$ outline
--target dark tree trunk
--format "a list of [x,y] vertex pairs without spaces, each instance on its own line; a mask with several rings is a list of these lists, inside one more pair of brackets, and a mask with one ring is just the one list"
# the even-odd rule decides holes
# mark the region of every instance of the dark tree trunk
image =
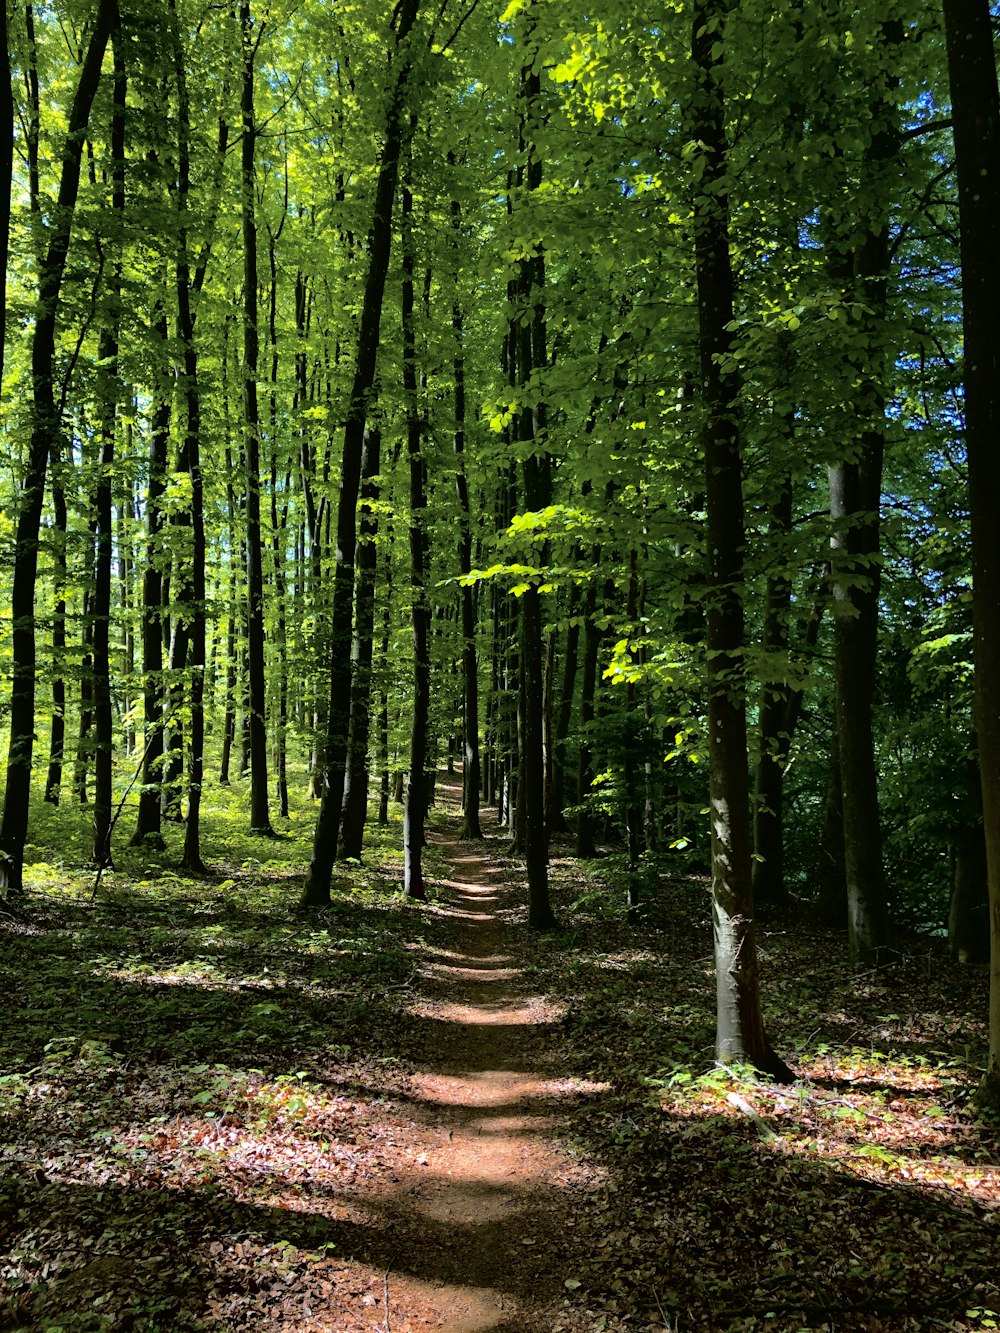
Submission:
[[84,805],[88,803],[88,777],[92,747],[93,715],[93,590],[89,587],[84,591],[82,614],[80,655],[80,696],[78,729],[74,768],[74,794],[79,804]]
[[270,507],[272,538],[273,571],[276,607],[276,638],[278,682],[277,717],[275,721],[274,748],[274,765],[279,817],[286,820],[289,816],[287,773],[287,743],[289,691],[287,649],[287,581],[286,574],[288,526],[288,488],[286,484],[284,501],[279,513],[278,498],[278,383],[279,361],[277,330],[278,287],[277,245],[288,214],[286,193],[285,206],[277,229],[269,235],[269,259],[270,281],[268,331],[270,354],[270,377],[269,410],[271,453],[271,484]]
[[707,589],[706,608],[710,814],[712,833],[712,894],[717,990],[716,1058],[724,1063],[747,1062],[778,1078],[791,1078],[790,1071],[771,1049],[764,1030],[760,1002],[752,891],[744,663],[743,559],[744,527],[739,409],[740,384],[732,361],[733,281],[729,243],[729,215],[724,93],[721,82],[726,0],[698,0],[694,13],[692,55],[696,83],[690,123],[700,151],[702,171],[695,196],[694,219],[707,521]]
[[367,429],[363,448],[361,497],[363,505],[357,554],[357,583],[354,639],[352,649],[351,713],[342,827],[338,854],[341,858],[360,860],[362,853],[368,801],[369,752],[376,572],[378,559],[376,541],[378,529],[377,506],[380,492],[378,480],[381,466],[379,428]]
[[[188,219],[191,184],[190,144],[191,138],[190,101],[175,1],[171,0],[175,74],[178,92],[178,183],[177,199],[179,251],[176,272],[178,338],[182,351],[185,422],[183,468],[190,477],[191,566],[186,580],[191,604],[180,612],[188,617],[190,664],[188,787],[182,867],[190,873],[204,873],[200,847],[200,810],[204,775],[206,632],[206,541],[204,511],[204,485],[201,464],[201,406],[198,353],[195,338],[195,315],[192,300],[203,288],[210,246],[203,246],[196,269],[192,274],[189,247]],[[225,121],[220,122],[215,185],[220,184],[228,137]]]
[[888,940],[872,712],[875,683],[878,612],[878,571],[873,562],[879,550],[878,521],[883,437],[878,432],[868,442],[862,462],[841,464],[830,469],[830,502],[833,527],[832,583],[835,618],[835,676],[849,943],[853,963],[873,962]]
[[1000,303],[1000,270],[996,255],[996,221],[1000,214],[1000,110],[989,0],[943,0],[952,101],[961,226],[965,369],[965,417],[972,533],[975,706],[989,887],[991,954],[988,1063],[980,1095],[985,1102],[1000,1107],[1000,522],[1000,348],[994,327]]
[[388,811],[390,791],[389,728],[389,692],[388,665],[391,639],[393,591],[392,562],[393,531],[391,516],[387,523],[387,539],[385,545],[382,603],[382,623],[380,649],[379,715],[378,719],[380,790],[378,824],[383,827],[388,825]]
[[[476,630],[477,613],[475,588],[470,584],[461,587],[463,735],[463,823],[461,837],[475,841],[482,838],[480,811],[482,779],[479,734],[479,706],[478,661]],[[454,362],[456,423],[454,447],[457,460],[456,483],[461,523],[458,554],[460,574],[467,576],[472,570],[472,546],[469,490],[465,467],[465,393],[462,313],[457,304],[453,310],[453,326],[459,350]]]
[[101,398],[95,520],[94,643],[95,783],[92,860],[97,868],[111,866],[112,779],[113,775],[113,722],[110,647],[112,561],[114,544],[112,486],[120,387],[118,371],[122,269],[121,251],[125,197],[125,130],[127,78],[120,28],[116,23],[112,35],[114,73],[111,132],[112,188],[111,208],[120,234],[110,242],[114,251],[108,285],[108,309],[99,340],[99,392]]
[[[188,664],[189,636],[188,630],[190,607],[193,596],[190,568],[182,566],[171,579],[171,595],[164,603],[172,608],[168,657],[169,674],[166,696],[165,746],[161,792],[161,818],[172,823],[182,822],[182,785],[184,766],[185,729],[183,718],[183,707],[185,699],[185,676]],[[178,528],[190,528],[190,513],[181,511],[172,515],[172,523]],[[178,471],[187,471],[183,449],[178,464]]]
[[66,593],[68,577],[67,556],[67,508],[63,474],[62,451],[56,439],[50,461],[50,476],[53,496],[55,577],[56,583],[52,635],[52,713],[49,758],[44,798],[49,804],[58,805],[62,786],[66,728],[66,682],[64,673],[66,665]]
[[13,666],[6,787],[0,838],[0,883],[16,893],[22,890],[24,844],[27,835],[35,717],[36,649],[34,623],[34,593],[37,570],[39,535],[47,463],[61,427],[53,389],[56,320],[78,193],[83,143],[110,33],[118,22],[117,0],[98,0],[93,28],[70,111],[63,151],[59,190],[47,249],[39,268],[38,295],[31,359],[33,407],[30,443],[22,482],[15,538],[11,602]]
[[984,964],[990,961],[989,903],[986,838],[982,815],[982,800],[978,764],[970,762],[965,776],[964,819],[956,839],[954,850],[955,869],[948,923],[949,948],[952,958],[963,964]]
[[[226,644],[227,648],[225,686],[225,706],[219,784],[225,786],[230,785],[230,771],[232,751],[235,738],[236,710],[236,686],[237,682],[236,661],[236,612],[231,609],[228,616]],[[230,589],[230,607],[233,607],[236,594],[234,577],[231,572]]]
[[[645,789],[643,767],[641,761],[641,726],[635,686],[630,680],[626,686],[625,721],[626,726],[623,776],[627,858],[627,902],[630,920],[636,921],[639,904],[639,870],[644,844],[644,799]],[[629,553],[629,572],[626,605],[626,617],[630,634],[639,632],[640,609],[638,579],[638,554],[634,547]]]
[[[898,172],[898,112],[893,95],[900,83],[894,68],[904,31],[899,20],[887,20],[882,24],[885,69],[871,104],[871,137],[861,160],[860,216],[846,221],[859,238],[851,248],[848,276],[852,298],[860,305],[859,352],[852,379],[857,415],[863,424],[852,455],[830,470],[833,605],[835,613],[835,675],[844,825],[844,852],[847,883],[849,949],[855,965],[875,961],[890,935],[883,874],[880,819],[872,717],[876,669],[879,604],[880,515],[885,433],[885,321],[890,262],[889,201]],[[836,248],[833,253],[834,268],[846,267]]]
[[569,736],[579,665],[579,626],[578,622],[579,590],[575,583],[570,591],[567,615],[568,622],[562,653],[562,674],[554,716],[552,742],[552,789],[550,819],[550,834],[559,831],[564,832],[566,827],[563,811],[566,804],[566,744]]
[[344,433],[337,515],[337,538],[329,632],[330,664],[330,698],[326,753],[327,781],[323,791],[314,838],[312,857],[303,892],[303,905],[322,905],[330,901],[330,885],[342,810],[349,727],[351,678],[350,647],[352,636],[356,512],[360,485],[363,442],[377,365],[379,335],[392,238],[392,219],[403,140],[405,100],[411,65],[404,49],[416,19],[420,0],[402,0],[396,12],[395,55],[396,72],[391,89],[367,250],[368,264],[359,323],[354,376]]
[[[475,589],[471,583],[461,587],[459,592],[462,640],[463,795],[463,824],[461,836],[465,839],[477,840],[482,838],[480,818],[481,786],[481,763],[479,733],[478,657],[476,635],[477,606]],[[466,442],[466,399],[464,333],[464,314],[460,302],[456,299],[452,306],[454,401],[454,450],[456,461],[455,485],[459,509],[458,565],[460,575],[467,577],[472,570],[472,537],[470,496],[465,462]],[[456,283],[458,270],[457,253],[461,222],[461,205],[455,198],[451,204],[452,227],[456,242]]]
[[5,3],[0,21],[4,42],[5,62],[0,73],[0,259],[2,263],[0,270],[0,392],[2,392],[6,322],[6,288],[10,233],[11,197],[13,161],[14,112],[7,7]]
[[408,183],[403,188],[402,211],[403,286],[402,291],[402,380],[406,406],[410,504],[409,535],[414,666],[414,687],[410,745],[410,759],[403,828],[404,852],[404,890],[409,899],[426,900],[422,863],[428,796],[427,772],[430,701],[430,611],[426,588],[428,561],[426,466],[422,449],[422,427],[418,402],[414,310],[414,249],[412,225],[413,198]]
[[[533,581],[521,596],[520,676],[523,725],[520,748],[519,797],[523,811],[524,847],[528,885],[528,924],[532,929],[545,930],[558,926],[551,907],[548,882],[548,831],[546,823],[543,633],[541,600],[538,585]],[[519,387],[534,400],[517,414],[518,440],[535,447],[522,462],[523,501],[527,512],[543,510],[552,503],[552,464],[546,449],[546,417],[542,385],[535,374],[548,364],[545,298],[545,263],[541,249],[519,261],[517,285],[523,320],[512,341]],[[519,174],[529,193],[536,192],[542,184],[542,164],[533,132],[541,117],[541,78],[536,64],[521,67],[520,151],[523,159]],[[532,46],[534,19],[529,10],[528,47]],[[536,559],[543,568],[548,555],[543,547]]]
[[598,659],[602,634],[596,623],[598,588],[595,563],[595,576],[588,585],[584,600],[584,633],[580,709],[580,741],[578,751],[577,799],[580,806],[576,822],[576,857],[583,859],[595,858],[597,854],[594,832],[593,817],[586,804],[593,781],[592,727],[594,722]]
[[255,155],[257,133],[254,104],[255,57],[262,27],[255,33],[248,0],[241,0],[240,21],[243,57],[241,104],[242,230],[244,273],[243,315],[243,390],[246,475],[247,605],[248,712],[250,752],[250,832],[273,837],[269,812],[267,766],[267,720],[265,663],[264,600],[260,506],[260,420],[257,381],[259,370],[258,286]]
[[783,782],[788,753],[788,739],[784,733],[790,690],[787,678],[787,657],[792,588],[791,579],[785,566],[787,541],[791,531],[793,494],[791,476],[779,478],[771,504],[767,541],[777,568],[768,577],[762,639],[762,646],[774,665],[762,683],[759,710],[759,755],[757,763],[754,799],[754,856],[752,871],[754,901],[779,905],[787,900],[783,858]]
[[818,915],[821,923],[833,929],[845,929],[847,924],[847,897],[844,846],[842,791],[837,726],[835,717],[832,730],[830,764],[824,803],[824,819],[817,870],[818,892]]

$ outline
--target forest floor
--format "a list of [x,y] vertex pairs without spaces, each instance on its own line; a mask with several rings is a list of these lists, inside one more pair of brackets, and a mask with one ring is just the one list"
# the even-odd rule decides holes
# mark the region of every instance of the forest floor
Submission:
[[0,1207],[0,1329],[102,1333],[114,1330],[300,1330],[304,1333],[647,1333],[657,1330],[965,1330],[1000,1327],[1000,1141],[969,1101],[982,1056],[985,976],[953,970],[933,941],[916,941],[892,964],[860,976],[847,970],[840,941],[799,919],[763,930],[764,985],[775,1044],[802,1077],[785,1089],[712,1065],[713,984],[704,882],[680,876],[660,885],[637,926],[623,916],[614,856],[586,867],[555,847],[551,889],[566,930],[540,937],[525,930],[523,870],[493,824],[482,843],[459,842],[455,779],[443,778],[427,856],[432,903],[419,907],[399,899],[398,824],[340,877],[331,909],[303,914],[295,904],[309,824],[270,846],[217,831],[213,876],[196,882],[127,852],[95,896],[65,841],[36,849],[27,902],[0,914]]

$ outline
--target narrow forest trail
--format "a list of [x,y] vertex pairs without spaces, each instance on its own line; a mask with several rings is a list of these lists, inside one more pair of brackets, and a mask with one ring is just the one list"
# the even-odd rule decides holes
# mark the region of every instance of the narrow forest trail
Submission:
[[[454,1333],[525,1333],[552,1329],[551,1311],[572,1271],[574,1214],[602,1175],[574,1158],[561,1138],[568,1110],[587,1090],[576,1080],[560,1077],[553,1056],[553,1029],[560,1012],[532,990],[516,961],[517,938],[523,927],[523,895],[490,857],[491,842],[459,842],[455,814],[430,839],[451,877],[436,881],[434,912],[448,923],[451,947],[427,950],[419,965],[420,986],[410,1011],[427,1030],[424,1065],[408,1079],[406,1116],[397,1123],[394,1135],[398,1150],[391,1188],[376,1180],[371,1204],[381,1215],[380,1253],[397,1255],[398,1268],[386,1271],[380,1319],[361,1311],[358,1327],[404,1333],[441,1329]],[[447,811],[462,793],[446,787],[441,795]],[[370,1289],[358,1293],[370,1302]]]

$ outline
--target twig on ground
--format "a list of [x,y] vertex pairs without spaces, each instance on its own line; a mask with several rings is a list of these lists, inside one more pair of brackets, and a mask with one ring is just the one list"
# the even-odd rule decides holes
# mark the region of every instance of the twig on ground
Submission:
[[391,1333],[390,1320],[389,1287],[389,1274],[391,1270],[387,1269],[384,1274],[383,1280],[384,1288],[384,1308],[385,1312],[384,1323],[384,1329],[385,1333]]

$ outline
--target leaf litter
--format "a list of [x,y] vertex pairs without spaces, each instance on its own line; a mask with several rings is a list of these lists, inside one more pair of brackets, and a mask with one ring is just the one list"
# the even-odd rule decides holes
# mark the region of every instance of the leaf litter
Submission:
[[286,874],[238,873],[199,897],[183,879],[120,888],[104,912],[70,895],[45,895],[0,921],[0,970],[17,1005],[0,1033],[0,1328],[55,1330],[272,1330],[622,1333],[626,1330],[967,1330],[1000,1326],[1000,1159],[996,1127],[977,1119],[971,1099],[984,1049],[985,976],[955,969],[930,941],[914,941],[909,955],[858,979],[847,969],[841,940],[801,922],[763,932],[764,985],[771,1035],[801,1079],[784,1089],[712,1063],[712,981],[705,891],[695,880],[664,881],[636,927],[619,908],[614,859],[588,867],[555,849],[552,894],[569,930],[537,938],[524,929],[522,870],[494,831],[483,846],[457,843],[455,815],[444,814],[429,852],[436,883],[432,905],[420,910],[399,901],[392,872],[355,870],[328,913],[296,913]]

